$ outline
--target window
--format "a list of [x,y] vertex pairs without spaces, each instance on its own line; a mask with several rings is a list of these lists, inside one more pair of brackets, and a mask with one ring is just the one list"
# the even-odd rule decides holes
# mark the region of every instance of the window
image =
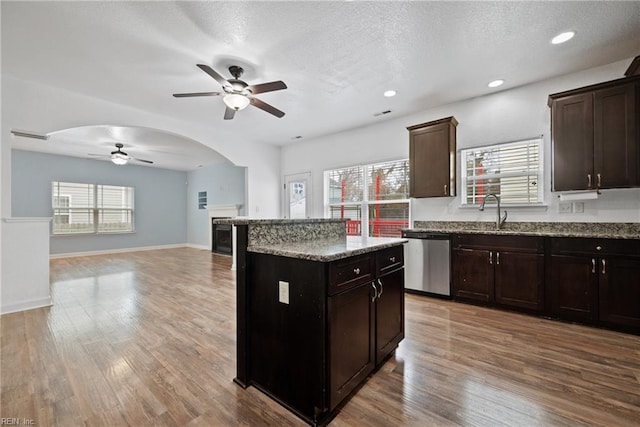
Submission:
[[462,170],[462,205],[477,205],[481,204],[485,196],[492,193],[500,196],[502,204],[510,205],[532,205],[542,203],[543,192],[542,185],[542,137],[509,143],[478,147],[461,150]]
[[409,221],[409,165],[408,160],[401,160],[325,171],[325,193],[326,215],[331,218],[348,218],[347,227],[347,235],[362,235],[362,230],[367,230],[367,235],[375,237],[401,237],[400,229],[408,227]]
[[133,232],[133,210],[134,188],[128,187],[60,182],[52,182],[53,235],[61,235]]

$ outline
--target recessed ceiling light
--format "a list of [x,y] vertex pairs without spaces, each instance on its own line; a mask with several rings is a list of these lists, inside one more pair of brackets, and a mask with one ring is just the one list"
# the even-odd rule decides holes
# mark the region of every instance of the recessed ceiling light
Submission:
[[498,79],[499,80],[495,80],[489,83],[488,82],[488,87],[493,88],[500,86],[503,84],[504,84],[504,80]]
[[392,97],[396,95],[396,91],[394,90],[388,90],[384,92],[384,96],[387,97]]
[[551,41],[552,44],[560,44],[565,42],[573,38],[576,32],[570,31],[567,32],[564,32],[554,37]]

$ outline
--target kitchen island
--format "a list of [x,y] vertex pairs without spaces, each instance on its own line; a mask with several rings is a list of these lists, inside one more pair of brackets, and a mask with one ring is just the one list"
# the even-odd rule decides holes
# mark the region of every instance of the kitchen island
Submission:
[[324,425],[329,422],[358,386],[389,357],[404,337],[404,296],[403,239],[389,238],[346,237],[346,220],[323,219],[281,220],[226,219],[216,221],[233,224],[236,228],[237,300],[237,374],[234,381],[243,387],[254,386],[267,394],[312,425]]

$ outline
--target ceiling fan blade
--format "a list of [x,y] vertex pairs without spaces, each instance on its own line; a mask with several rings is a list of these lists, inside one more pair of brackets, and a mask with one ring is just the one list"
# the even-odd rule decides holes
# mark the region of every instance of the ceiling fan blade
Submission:
[[154,163],[153,161],[141,159],[129,156],[130,159],[141,162],[152,164]]
[[187,97],[206,96],[219,96],[222,94],[219,92],[199,92],[197,93],[185,93],[173,94],[174,97]]
[[253,85],[248,86],[248,89],[251,90],[252,94],[256,94],[278,90],[287,89],[286,84],[282,81],[275,81],[271,82]]
[[225,111],[224,118],[225,120],[229,120],[233,119],[235,114],[236,110],[233,109],[227,106]]
[[208,65],[202,64],[197,64],[197,66],[213,78],[222,86],[229,86],[229,84],[226,79],[219,74],[210,67]]
[[88,156],[97,157],[102,157],[107,158],[112,156],[110,155],[98,154],[94,154],[91,153],[87,154]]
[[279,118],[284,117],[285,113],[270,105],[256,98],[250,98],[250,103],[254,106],[263,110]]

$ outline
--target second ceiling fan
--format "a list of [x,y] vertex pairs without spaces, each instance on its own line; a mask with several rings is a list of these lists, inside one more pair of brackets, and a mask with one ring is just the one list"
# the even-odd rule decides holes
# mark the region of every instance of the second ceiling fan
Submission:
[[260,93],[269,92],[288,88],[283,81],[275,81],[261,84],[249,85],[240,79],[245,69],[235,65],[229,66],[229,71],[233,78],[227,80],[206,64],[197,64],[198,67],[217,81],[222,86],[223,92],[206,92],[173,94],[174,97],[218,96],[223,96],[223,100],[226,106],[224,117],[226,121],[234,118],[235,112],[245,108],[250,104],[279,118],[283,117],[285,113],[253,96]]

